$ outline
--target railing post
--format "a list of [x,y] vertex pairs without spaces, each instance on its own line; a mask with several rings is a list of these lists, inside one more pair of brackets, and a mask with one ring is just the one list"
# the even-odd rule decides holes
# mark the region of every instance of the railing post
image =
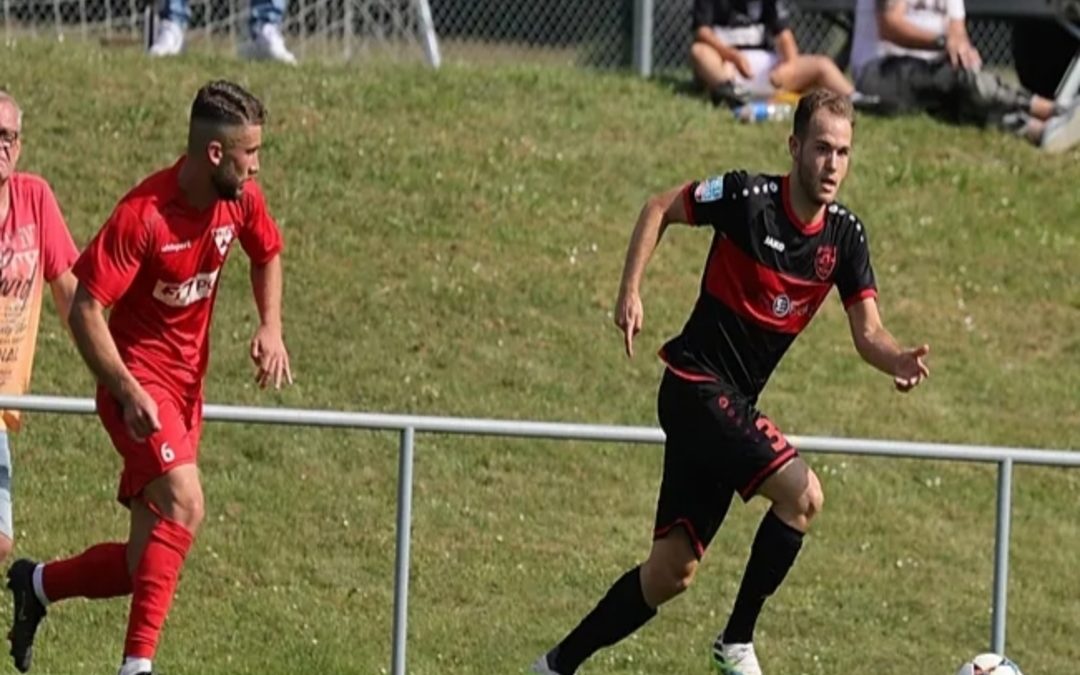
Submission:
[[995,554],[991,651],[1004,655],[1006,633],[1009,548],[1011,515],[1013,459],[1007,458],[999,462],[995,547]]
[[654,34],[654,0],[634,0],[633,27],[633,67],[638,74],[643,77],[649,77],[652,73],[653,57],[652,57]]
[[398,503],[396,540],[397,538],[394,600],[393,645],[391,675],[405,675],[406,653],[408,592],[410,559],[411,507],[413,479],[414,449],[415,429],[407,426],[401,433],[399,460]]

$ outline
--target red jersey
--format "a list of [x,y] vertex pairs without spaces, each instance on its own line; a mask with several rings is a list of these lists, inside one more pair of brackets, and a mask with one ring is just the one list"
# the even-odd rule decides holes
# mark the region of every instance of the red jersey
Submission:
[[184,402],[200,397],[209,354],[209,328],[220,272],[235,238],[255,265],[268,263],[282,250],[281,234],[268,212],[262,192],[254,181],[246,181],[240,200],[218,200],[201,212],[188,204],[178,185],[183,157],[173,166],[150,176],[121,199],[113,213],[75,264],[74,274],[93,297],[107,307],[112,306],[108,327],[124,363],[139,382],[161,385]]

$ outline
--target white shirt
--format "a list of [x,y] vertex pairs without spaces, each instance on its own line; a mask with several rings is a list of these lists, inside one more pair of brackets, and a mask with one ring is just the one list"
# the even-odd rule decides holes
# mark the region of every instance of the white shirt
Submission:
[[[892,56],[909,56],[931,61],[944,57],[941,50],[925,50],[904,48],[879,37],[876,6],[880,0],[857,0],[851,62],[853,73],[857,79],[866,63],[881,57]],[[907,21],[937,36],[945,36],[950,20],[963,20],[965,16],[964,0],[906,0],[905,5],[905,17]],[[902,0],[884,0],[889,4]]]

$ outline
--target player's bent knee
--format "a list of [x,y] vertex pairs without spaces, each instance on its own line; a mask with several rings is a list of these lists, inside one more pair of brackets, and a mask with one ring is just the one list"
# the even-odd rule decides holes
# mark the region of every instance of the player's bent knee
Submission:
[[203,497],[201,491],[187,493],[176,494],[166,505],[161,505],[161,515],[181,525],[194,534],[198,529],[205,517],[205,510]]
[[822,511],[824,504],[824,495],[819,481],[813,472],[809,472],[807,485],[794,504],[790,514],[796,522],[797,529],[805,531],[812,520]]
[[698,564],[696,560],[680,565],[674,566],[668,572],[667,585],[670,592],[670,597],[674,597],[686,591],[691,585],[696,575]]
[[657,563],[643,565],[643,582],[646,601],[654,607],[666,602],[686,591],[690,586],[696,574],[697,561],[683,564]]

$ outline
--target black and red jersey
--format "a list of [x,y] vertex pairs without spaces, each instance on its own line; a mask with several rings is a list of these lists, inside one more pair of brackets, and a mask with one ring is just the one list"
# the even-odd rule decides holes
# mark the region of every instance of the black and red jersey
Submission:
[[664,345],[659,355],[676,374],[688,379],[721,379],[756,398],[796,336],[806,327],[835,284],[846,306],[877,294],[865,229],[857,216],[838,203],[830,204],[819,221],[803,223],[791,208],[788,177],[749,174],[739,171],[688,184],[682,195],[690,224],[714,226],[715,231],[702,280],[699,298],[681,333]]

